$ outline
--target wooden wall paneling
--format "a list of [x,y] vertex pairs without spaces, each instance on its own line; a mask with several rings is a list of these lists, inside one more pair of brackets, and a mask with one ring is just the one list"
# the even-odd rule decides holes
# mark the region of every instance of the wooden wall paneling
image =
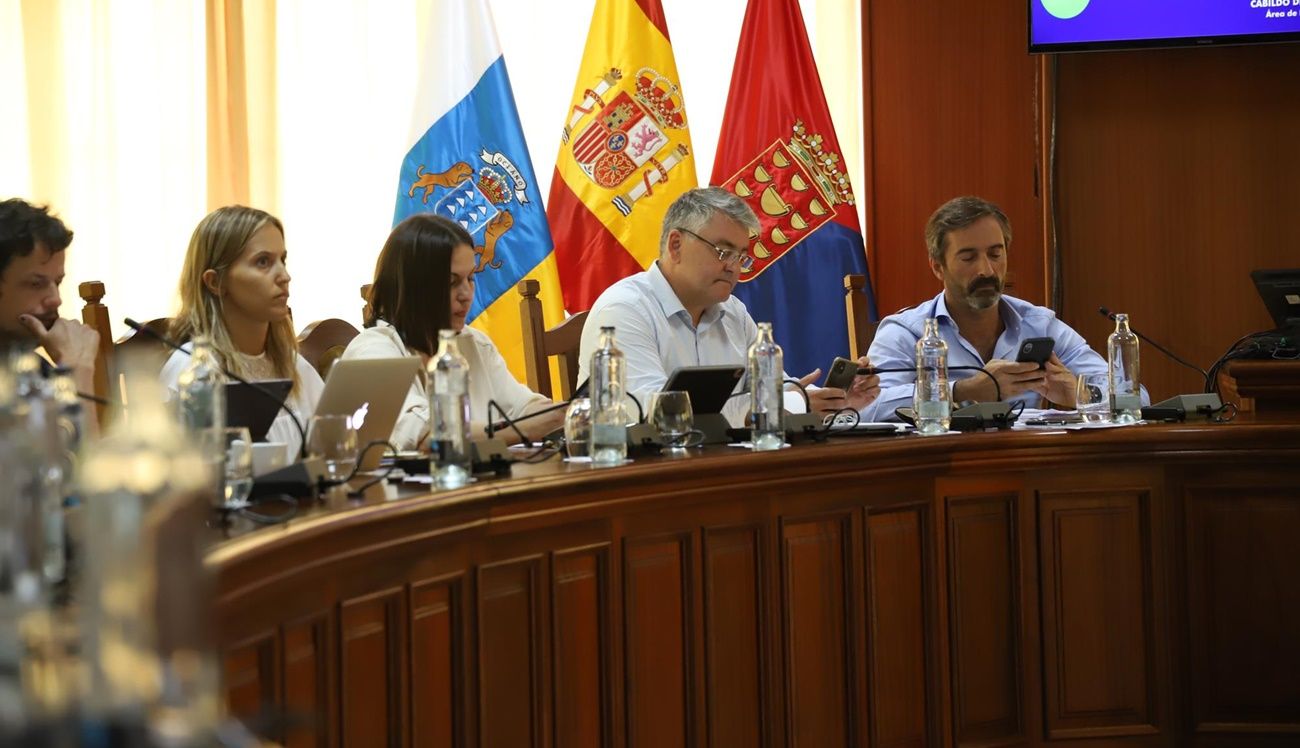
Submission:
[[1234,736],[1239,743],[1265,733],[1300,744],[1300,589],[1295,576],[1300,567],[1300,546],[1294,541],[1300,531],[1300,489],[1296,484],[1194,483],[1185,488],[1186,578],[1190,648],[1191,727],[1201,742],[1222,745]]
[[334,619],[329,614],[322,614],[287,623],[282,628],[282,709],[288,722],[282,741],[285,748],[324,748],[329,745],[330,726],[334,724],[337,711],[335,699],[337,681],[335,675]]
[[405,726],[406,703],[405,684],[405,589],[398,587],[343,600],[339,607],[340,655],[340,694],[341,744],[345,746],[361,745],[396,748],[406,745]]
[[770,743],[771,736],[764,734],[763,726],[769,723],[764,706],[765,695],[763,643],[766,636],[763,591],[763,533],[760,525],[706,528],[702,534],[705,696],[708,746],[764,746]]
[[608,613],[611,609],[611,550],[608,542],[592,546],[558,551],[552,555],[552,695],[554,707],[554,746],[609,746],[613,743],[612,704],[608,697],[612,680],[609,671],[612,660],[612,635]]
[[991,0],[975,3],[936,3],[866,0],[863,4],[865,179],[860,197],[865,200],[867,245],[878,308],[883,315],[933,296],[941,289],[927,267],[923,233],[925,221],[940,204],[958,195],[974,194],[995,201],[1007,212],[1015,237],[1009,255],[1010,293],[1040,304],[1046,300],[1042,193],[1039,189],[1041,103],[1034,95],[1042,61],[1026,53],[1027,4],[1021,0]]
[[466,726],[464,722],[465,644],[463,634],[466,622],[464,574],[455,574],[415,582],[410,585],[410,646],[408,659],[410,684],[410,729],[413,746],[466,746]]
[[1016,492],[975,495],[951,495],[944,497],[947,624],[951,693],[951,729],[955,745],[1002,743],[1023,739],[1022,691],[1022,668],[1021,603],[1019,597],[1020,567]]
[[1043,638],[1045,728],[1051,739],[1156,735],[1159,731],[1155,627],[1152,538],[1150,512],[1151,496],[1148,489],[1102,489],[1082,491],[1041,491],[1038,496],[1041,602]]
[[546,745],[549,717],[544,713],[543,658],[547,640],[543,629],[542,592],[540,588],[545,578],[544,556],[531,556],[480,565],[477,570],[477,649],[479,688],[479,745],[490,748],[519,748]]
[[624,539],[623,572],[624,701],[626,741],[628,748],[655,748],[694,744],[693,656],[691,638],[693,615],[690,561],[692,557],[691,534],[677,534]]
[[865,524],[865,550],[867,601],[867,634],[871,746],[924,746],[939,742],[933,704],[936,695],[931,685],[935,657],[932,550],[927,538],[931,535],[930,512],[927,504],[909,504],[869,510]]
[[[1300,233],[1295,201],[1300,152],[1290,134],[1300,119],[1300,89],[1279,71],[1300,68],[1300,43],[1173,50],[1154,50],[1058,56],[1058,133],[1059,235],[1065,282],[1063,317],[1101,351],[1114,325],[1096,314],[1099,304],[1130,315],[1133,326],[1192,362],[1208,367],[1237,337],[1273,326],[1247,275],[1252,268],[1296,267]],[[1141,376],[1155,399],[1201,389],[1201,377],[1144,345]]]
[[222,685],[228,710],[231,715],[251,725],[257,725],[265,718],[278,716],[281,711],[280,684],[280,660],[281,642],[278,630],[270,629],[222,651]]
[[783,659],[785,680],[786,744],[789,748],[849,745],[855,733],[855,685],[851,667],[852,662],[850,600],[852,526],[850,513],[840,513],[813,517],[781,518],[782,564]]

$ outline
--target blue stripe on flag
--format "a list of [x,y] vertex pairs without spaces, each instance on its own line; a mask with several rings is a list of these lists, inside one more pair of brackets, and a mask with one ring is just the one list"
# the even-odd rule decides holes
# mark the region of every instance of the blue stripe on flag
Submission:
[[[544,208],[515,106],[504,57],[497,58],[465,98],[431,125],[402,161],[393,225],[417,212],[432,211],[461,223],[469,230],[477,246],[483,246],[489,223],[514,222],[496,244],[492,263],[477,274],[475,298],[468,318],[470,322],[525,276],[553,250]],[[418,187],[422,175],[428,185]],[[432,182],[429,175],[443,175]]]
[[867,273],[862,236],[834,222],[828,222],[790,251],[783,255],[754,280],[736,285],[734,295],[742,299],[754,320],[773,322],[774,336],[783,349],[785,370],[792,376],[799,377],[821,367],[823,378],[834,356],[848,356],[848,331],[843,288],[843,275]]

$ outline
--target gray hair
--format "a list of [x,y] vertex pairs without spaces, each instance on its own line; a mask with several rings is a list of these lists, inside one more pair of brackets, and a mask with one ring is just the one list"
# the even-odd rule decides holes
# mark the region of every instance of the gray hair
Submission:
[[679,228],[698,233],[712,218],[715,213],[721,213],[747,229],[750,235],[757,235],[761,227],[755,212],[740,198],[722,187],[706,187],[688,190],[676,199],[669,207],[664,217],[660,243],[660,257],[666,256],[670,231]]
[[925,238],[930,258],[943,266],[946,239],[949,232],[966,228],[982,218],[991,216],[997,220],[1000,225],[1004,239],[1004,245],[1009,248],[1012,238],[1012,230],[1008,219],[1002,209],[992,202],[973,196],[963,196],[952,199],[941,206],[930,216],[925,228]]

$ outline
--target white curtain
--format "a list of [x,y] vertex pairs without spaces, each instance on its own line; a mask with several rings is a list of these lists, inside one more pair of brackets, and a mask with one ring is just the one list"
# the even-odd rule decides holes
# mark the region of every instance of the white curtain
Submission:
[[[150,318],[174,313],[176,280],[190,233],[200,217],[229,197],[208,192],[209,90],[214,74],[207,57],[205,0],[0,0],[0,84],[6,111],[0,118],[0,197],[19,196],[51,204],[76,232],[64,286],[65,316],[77,316],[76,283],[93,279],[105,281],[116,334],[121,332],[121,316]],[[298,325],[329,316],[360,322],[358,287],[370,279],[375,257],[390,228],[399,160],[408,147],[415,66],[429,0],[335,0],[220,0],[243,4],[246,102],[246,200],[284,219],[293,280],[291,302]],[[491,0],[541,191],[547,195],[567,100],[583,48],[594,0]],[[663,0],[687,103],[701,182],[710,175],[746,0]],[[860,11],[856,0],[800,0],[851,178],[860,191],[862,183]]]
[[65,316],[79,316],[76,283],[94,278],[108,283],[116,333],[122,315],[160,316],[170,308],[183,253],[194,225],[206,210],[203,0],[134,0],[110,3],[99,0],[0,0],[0,57],[6,113],[0,119],[0,194],[49,203],[77,235],[66,260],[67,279],[63,287]]

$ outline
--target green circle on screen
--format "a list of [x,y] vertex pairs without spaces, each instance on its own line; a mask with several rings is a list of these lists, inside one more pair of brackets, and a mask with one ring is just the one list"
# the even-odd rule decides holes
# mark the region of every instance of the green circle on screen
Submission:
[[1090,0],[1040,0],[1043,7],[1051,15],[1061,19],[1070,19],[1080,14],[1089,4]]

